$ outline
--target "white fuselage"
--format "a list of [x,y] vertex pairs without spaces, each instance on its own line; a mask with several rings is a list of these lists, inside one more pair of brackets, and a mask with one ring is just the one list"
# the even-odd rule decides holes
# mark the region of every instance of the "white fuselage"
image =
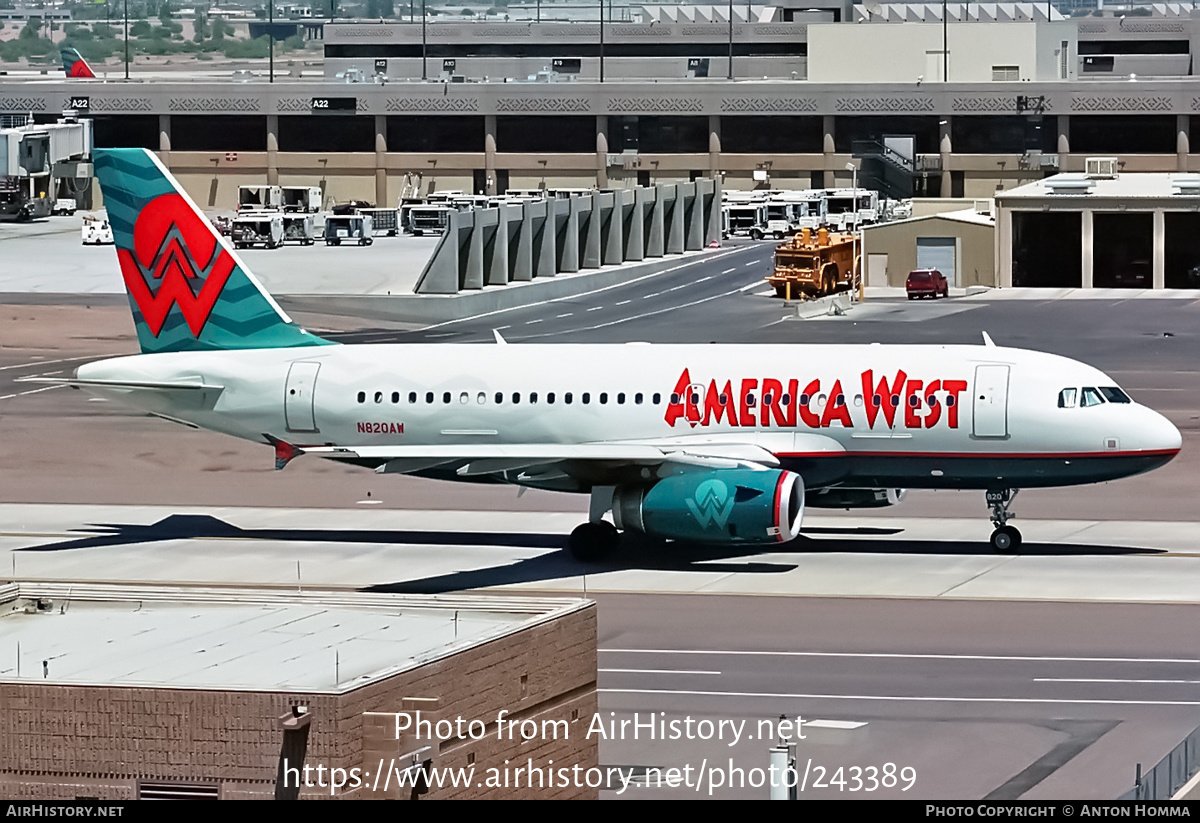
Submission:
[[88,386],[89,390],[206,428],[259,442],[267,435],[298,446],[457,446],[467,460],[475,447],[501,444],[556,444],[722,442],[762,446],[814,484],[947,488],[978,488],[1071,485],[1138,473],[1166,462],[1180,449],[1180,434],[1167,419],[1138,403],[1114,402],[1058,407],[1063,389],[1115,387],[1117,383],[1092,367],[1056,355],[992,346],[872,345],[413,345],[403,344],[139,355],[89,364],[78,369],[79,379],[205,383],[223,390],[182,392]]

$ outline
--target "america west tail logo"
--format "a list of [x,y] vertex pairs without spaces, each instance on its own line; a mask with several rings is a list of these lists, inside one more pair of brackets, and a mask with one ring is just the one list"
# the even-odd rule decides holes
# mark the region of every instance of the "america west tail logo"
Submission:
[[150,201],[138,215],[133,232],[133,250],[119,249],[118,256],[124,281],[150,332],[158,338],[173,304],[178,306],[193,336],[200,336],[236,264],[233,259],[187,202],[179,194],[163,194]]
[[60,53],[63,63],[66,76],[76,78],[94,78],[96,76],[87,63],[77,50],[73,48],[63,48]]
[[734,506],[734,497],[724,482],[711,478],[700,483],[697,487],[693,498],[685,501],[687,506],[702,528],[709,528],[710,521],[718,529],[724,529]]
[[144,149],[96,149],[93,153],[97,175],[114,236],[122,276],[130,298],[139,344],[144,353],[318,346],[331,344],[294,323],[258,282],[154,154]]

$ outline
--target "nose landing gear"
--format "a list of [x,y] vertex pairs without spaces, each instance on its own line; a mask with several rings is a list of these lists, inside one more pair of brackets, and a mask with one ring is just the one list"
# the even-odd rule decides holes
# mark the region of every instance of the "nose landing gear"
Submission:
[[995,551],[1003,553],[1014,552],[1021,548],[1022,536],[1017,528],[1007,525],[1007,521],[1016,515],[1008,510],[1019,491],[1015,489],[999,489],[986,491],[986,500],[991,509],[991,520],[996,528],[990,538],[990,544]]

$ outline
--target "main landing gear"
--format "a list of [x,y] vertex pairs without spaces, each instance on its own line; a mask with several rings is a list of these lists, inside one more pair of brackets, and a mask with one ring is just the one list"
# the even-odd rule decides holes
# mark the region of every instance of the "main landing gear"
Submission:
[[603,519],[604,515],[613,509],[614,486],[594,486],[591,491],[589,514],[589,521],[580,525],[573,530],[568,540],[567,548],[574,558],[580,561],[593,561],[600,560],[614,551],[619,544],[620,534],[617,528],[611,523]]
[[989,539],[993,550],[1004,553],[1017,551],[1021,547],[1022,537],[1018,529],[1012,526],[1007,525],[1007,521],[1016,515],[1008,510],[1019,491],[1015,489],[1000,489],[986,491],[986,500],[991,509],[991,519],[996,528]]
[[607,521],[582,523],[572,531],[568,540],[568,549],[575,559],[582,561],[596,561],[611,553],[618,546],[620,535],[615,526]]

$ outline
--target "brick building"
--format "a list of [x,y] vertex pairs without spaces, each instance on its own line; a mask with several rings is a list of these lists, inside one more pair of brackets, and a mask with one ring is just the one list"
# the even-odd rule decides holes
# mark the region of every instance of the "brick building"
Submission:
[[[431,785],[424,797],[597,797],[599,789],[580,780],[548,780],[545,765],[597,767],[598,743],[585,737],[596,707],[596,610],[593,602],[567,599],[289,592],[271,590],[13,583],[0,590],[0,795],[15,799],[131,799],[146,797],[272,798],[283,752],[310,767],[309,783],[299,797],[408,797],[412,790],[374,777],[381,759],[390,776],[414,763],[440,769],[475,768],[470,786]],[[420,739],[412,730],[396,735],[398,712],[409,726],[419,713],[430,725]],[[307,732],[285,734],[281,720],[304,716]],[[342,790],[328,788],[334,768],[346,776]]]

